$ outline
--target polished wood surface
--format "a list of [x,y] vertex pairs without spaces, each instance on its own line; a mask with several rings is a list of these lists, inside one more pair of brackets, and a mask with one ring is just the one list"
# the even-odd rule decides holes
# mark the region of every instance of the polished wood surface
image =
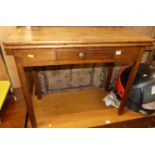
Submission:
[[2,118],[2,122],[0,126],[0,128],[24,128],[25,126],[25,120],[27,112],[27,110],[25,104],[24,97],[21,89],[15,89],[14,91],[14,95],[15,95],[17,99],[16,103],[13,99],[14,98],[10,98],[6,100],[3,107],[1,112]]
[[[26,78],[25,67],[40,66],[54,65],[75,64],[98,63],[105,63],[130,62],[133,64],[132,71],[129,77],[125,91],[125,94],[121,101],[121,104],[118,113],[122,114],[124,109],[126,100],[136,74],[139,64],[141,58],[144,51],[144,47],[147,46],[152,45],[154,40],[153,40],[146,36],[144,36],[124,27],[118,27],[114,28],[108,27],[42,27],[38,28],[34,28],[28,29],[24,28],[20,29],[13,35],[3,42],[4,48],[7,54],[14,55],[23,89],[24,97],[26,101],[27,108],[31,123],[33,127],[37,127],[37,125],[32,103],[31,99],[31,95],[28,89],[29,88],[28,83]],[[110,75],[109,73],[109,78],[111,78]]]
[[[74,127],[72,128],[79,127],[106,127],[106,125],[115,125],[115,127],[119,127],[121,125],[125,127],[126,127],[127,123],[124,124],[124,122],[129,121],[134,121],[132,120],[143,118],[143,115],[140,114],[132,111],[126,108],[125,112],[122,116],[117,115],[117,109],[112,107],[106,107],[102,99],[107,93],[101,88],[102,89],[97,88],[97,89],[93,88],[95,89],[88,89],[80,91],[65,92],[61,93],[57,93],[46,95],[43,96],[42,100],[38,100],[36,96],[33,96],[33,98],[34,108],[37,120],[38,127],[47,127],[55,128],[59,127],[63,128],[64,127]],[[136,127],[137,123],[134,123],[135,127]],[[144,125],[147,125],[146,121]],[[114,124],[117,123],[117,126]]]
[[148,37],[141,34],[135,32],[128,28],[116,27],[65,27],[43,27],[41,28],[31,28],[31,30],[30,30],[26,28],[19,29],[5,41],[4,45],[18,45],[16,46],[23,45],[29,45],[34,44],[38,45],[38,44],[42,45],[49,44],[78,44],[97,43],[105,43],[103,44],[112,43],[136,43],[140,45],[142,44],[140,43],[151,44],[152,40]]

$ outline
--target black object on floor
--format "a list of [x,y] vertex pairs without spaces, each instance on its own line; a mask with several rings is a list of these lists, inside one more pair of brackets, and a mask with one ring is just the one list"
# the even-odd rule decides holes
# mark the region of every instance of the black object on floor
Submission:
[[[127,107],[137,112],[139,112],[143,114],[149,114],[155,111],[155,68],[152,67],[148,64],[140,64],[140,66],[133,84],[131,91],[130,91],[127,103]],[[117,79],[116,82],[116,88],[117,92],[121,98],[123,95],[123,93],[127,83],[127,80],[131,70],[131,67],[127,67],[119,74]]]

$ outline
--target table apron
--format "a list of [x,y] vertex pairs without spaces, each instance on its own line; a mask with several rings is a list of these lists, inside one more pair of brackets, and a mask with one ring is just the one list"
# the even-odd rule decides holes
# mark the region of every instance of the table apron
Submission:
[[19,57],[20,58],[22,62],[24,67],[39,66],[57,65],[74,64],[78,64],[97,63],[108,63],[113,62],[111,63],[118,62],[131,62],[135,61],[138,57],[139,49],[141,48],[137,47],[120,47],[110,48],[112,47],[107,48],[103,47],[105,48],[72,48],[48,49],[42,49],[16,50],[14,51],[14,55]]

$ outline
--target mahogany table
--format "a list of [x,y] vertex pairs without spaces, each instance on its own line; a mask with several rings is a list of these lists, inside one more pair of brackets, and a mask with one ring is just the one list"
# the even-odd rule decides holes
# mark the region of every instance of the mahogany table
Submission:
[[[145,47],[153,44],[153,40],[146,36],[137,33],[127,28],[123,27],[36,27],[30,29],[24,28],[19,28],[16,32],[3,42],[4,49],[8,55],[13,55],[15,59],[20,79],[29,117],[32,125],[32,127],[37,127],[31,96],[31,88],[30,83],[27,79],[27,71],[31,68],[42,66],[56,65],[75,64],[98,63],[106,63],[113,64],[119,62],[127,62],[132,63],[132,69],[130,75],[128,79],[127,84],[123,98],[121,99],[121,103],[118,112],[119,115],[123,113],[124,106],[130,90],[138,68]],[[106,89],[108,89],[110,80],[112,75],[113,65],[110,65],[108,74],[107,79]]]

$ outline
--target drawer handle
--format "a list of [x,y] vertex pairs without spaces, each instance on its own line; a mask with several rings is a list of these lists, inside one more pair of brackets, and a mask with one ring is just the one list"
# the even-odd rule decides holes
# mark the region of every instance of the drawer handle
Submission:
[[81,52],[77,55],[81,58],[84,58],[84,52]]

